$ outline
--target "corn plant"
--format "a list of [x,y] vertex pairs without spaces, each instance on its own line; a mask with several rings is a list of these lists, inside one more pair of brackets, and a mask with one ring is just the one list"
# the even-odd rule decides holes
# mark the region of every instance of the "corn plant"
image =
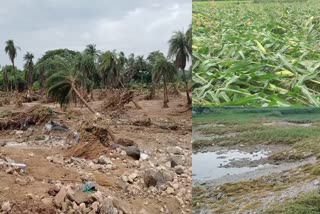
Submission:
[[193,105],[206,106],[320,106],[320,1],[311,0],[307,1],[258,3],[251,2],[239,3],[225,3],[209,2],[193,3],[193,66],[192,70],[193,80]]

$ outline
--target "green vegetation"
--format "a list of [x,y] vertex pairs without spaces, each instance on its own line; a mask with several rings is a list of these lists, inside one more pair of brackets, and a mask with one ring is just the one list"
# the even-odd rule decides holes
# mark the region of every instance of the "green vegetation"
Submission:
[[299,197],[295,200],[291,201],[286,204],[277,205],[268,211],[267,210],[266,214],[319,214],[320,212],[320,194],[317,192],[313,192],[301,196]]
[[320,60],[320,2],[315,0],[303,1],[271,1],[256,0],[249,2],[233,3],[207,2],[193,2],[193,66],[192,70],[193,80],[193,104],[203,106],[283,106],[320,106]]
[[267,120],[268,118],[274,120],[280,120],[290,122],[300,123],[315,122],[320,120],[320,108],[313,107],[309,107],[271,108],[245,108],[232,107],[210,108],[194,107],[193,110],[194,111],[193,118],[193,124],[197,125],[202,124],[212,123],[225,124],[242,124],[249,125],[253,123],[261,123],[261,120]]
[[198,139],[193,142],[193,148],[197,149],[212,145],[213,144],[227,147],[239,145],[249,146],[254,145],[283,145],[290,148],[284,151],[271,155],[269,159],[273,161],[292,161],[303,159],[312,156],[320,157],[320,109],[313,107],[302,107],[298,108],[205,108],[207,113],[197,113],[204,111],[199,108],[194,108],[193,126],[202,125],[207,125],[201,129],[201,133],[206,136],[216,135],[221,137],[214,138],[210,140]]
[[122,51],[101,51],[97,49],[95,44],[90,44],[81,52],[66,49],[48,50],[39,60],[34,60],[34,55],[28,51],[23,57],[25,64],[23,70],[16,69],[15,62],[19,54],[20,48],[16,46],[13,40],[8,40],[4,49],[11,63],[10,65],[2,66],[0,72],[0,90],[7,92],[23,92],[28,90],[29,94],[34,90],[43,89],[48,90],[48,95],[57,102],[65,106],[71,102],[78,99],[82,102],[93,99],[93,89],[98,89],[145,88],[150,89],[150,94],[147,99],[154,99],[156,86],[163,86],[164,90],[164,107],[168,107],[168,88],[169,84],[173,89],[174,93],[179,93],[178,88],[184,86],[187,96],[187,103],[191,105],[191,99],[188,92],[188,82],[191,77],[191,68],[187,72],[185,66],[191,58],[191,25],[186,32],[180,31],[174,32],[168,43],[169,47],[168,56],[158,51],[151,52],[146,58],[143,56],[135,56],[133,53],[126,57]]

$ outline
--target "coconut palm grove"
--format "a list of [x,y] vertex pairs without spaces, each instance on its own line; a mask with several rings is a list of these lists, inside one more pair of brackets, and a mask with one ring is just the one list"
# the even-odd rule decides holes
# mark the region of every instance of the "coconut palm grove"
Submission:
[[[110,50],[102,51],[94,44],[88,44],[82,52],[67,49],[48,50],[40,59],[35,59],[33,54],[28,52],[23,56],[18,55],[23,47],[18,47],[14,41],[10,39],[5,42],[4,50],[11,64],[1,65],[0,80],[0,90],[7,92],[26,92],[29,94],[38,90],[46,90],[50,98],[64,106],[77,99],[77,97],[82,101],[93,99],[93,89],[149,89],[148,99],[153,99],[157,88],[163,89],[163,107],[168,107],[168,88],[175,93],[179,94],[179,89],[182,87],[186,94],[186,102],[189,106],[191,103],[189,92],[190,69],[186,71],[186,64],[190,64],[192,35],[191,24],[186,32],[180,31],[176,31],[168,41],[169,49],[168,53],[162,53],[159,51],[154,51],[145,56],[132,53],[126,56],[121,50]],[[23,69],[20,69],[15,66],[15,60],[19,57],[23,57],[25,63]]]

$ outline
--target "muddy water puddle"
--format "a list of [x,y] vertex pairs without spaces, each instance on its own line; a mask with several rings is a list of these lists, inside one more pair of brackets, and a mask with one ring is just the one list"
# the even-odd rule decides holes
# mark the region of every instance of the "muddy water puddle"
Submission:
[[262,150],[253,152],[248,152],[237,150],[230,150],[228,151],[221,151],[201,153],[196,153],[192,155],[193,180],[199,181],[203,181],[217,179],[229,175],[233,175],[253,171],[264,167],[268,164],[251,167],[246,166],[242,167],[230,167],[230,163],[237,161],[249,161],[247,162],[256,161],[262,159],[267,158],[271,152],[266,150]]

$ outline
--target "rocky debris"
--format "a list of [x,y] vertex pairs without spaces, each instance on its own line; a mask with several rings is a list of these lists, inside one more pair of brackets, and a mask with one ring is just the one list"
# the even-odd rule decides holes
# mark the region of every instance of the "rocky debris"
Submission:
[[131,207],[126,201],[122,200],[121,201],[118,199],[114,199],[113,201],[114,207],[115,207],[119,210],[126,214],[132,214]]
[[126,154],[136,160],[139,160],[140,158],[140,153],[141,153],[140,149],[136,146],[130,146],[128,147],[124,147],[123,150],[124,152],[125,150]]
[[175,147],[168,147],[167,150],[168,153],[178,155],[182,155],[183,153],[183,149],[177,146]]
[[182,175],[184,172],[184,167],[179,165],[174,167],[175,171],[178,175]]
[[112,165],[113,164],[111,160],[109,159],[111,158],[106,157],[108,156],[103,155],[99,157],[98,162],[100,164],[104,164],[108,165],[108,164]]
[[128,182],[133,183],[135,183],[133,182],[137,179],[138,175],[137,173],[133,173],[129,175],[128,178]]
[[166,179],[163,174],[159,171],[150,170],[146,172],[144,176],[144,182],[147,187],[156,186],[160,186],[165,184],[166,183]]
[[27,165],[23,163],[17,163],[13,160],[5,156],[0,154],[0,168],[4,169],[7,174],[12,174],[23,175],[25,174],[27,169]]
[[181,155],[171,155],[169,159],[167,160],[170,161],[171,168],[172,166],[173,168],[178,165],[183,165],[181,166],[185,165],[186,159],[185,161],[185,156]]
[[[47,197],[42,198],[41,201],[44,204],[48,206],[53,205],[58,209],[57,213],[71,213],[90,213],[88,214],[101,213],[109,214],[118,213],[132,213],[130,205],[126,201],[122,200],[108,196],[104,196],[103,193],[98,190],[95,192],[84,192],[81,190],[81,186],[75,185],[69,185],[67,186],[62,186],[57,194],[53,198]],[[56,192],[58,186],[56,186],[51,188],[48,192]]]
[[67,195],[67,191],[65,187],[62,187],[56,196],[55,196],[53,201],[55,206],[58,206],[56,207],[60,208],[62,207],[62,203],[63,203]]
[[105,199],[104,197],[103,202],[100,209],[101,214],[111,214],[116,213],[113,205],[113,201],[112,198],[108,197],[106,198]]
[[20,184],[18,185],[24,186],[29,185],[27,184],[31,183],[31,180],[27,178],[16,178],[15,183]]
[[51,156],[47,157],[47,161],[48,160],[51,162],[63,165],[64,163],[64,158],[62,154],[56,154],[55,156]]
[[45,205],[48,206],[52,206],[53,205],[53,201],[52,198],[43,198],[42,200],[41,198],[41,202]]
[[143,126],[148,127],[152,125],[151,119],[149,118],[142,120],[137,120],[132,122],[132,125],[139,126]]
[[[55,175],[50,178],[43,176],[47,172],[42,171],[36,176],[37,180],[31,185],[33,179],[24,174],[20,176],[20,169],[7,165],[10,161],[0,159],[0,167],[13,175],[4,175],[16,181],[15,187],[21,185],[27,185],[22,189],[33,189],[22,192],[25,204],[20,209],[34,211],[24,213],[36,213],[46,210],[42,213],[87,213],[91,214],[96,213],[120,214],[125,213],[150,213],[162,211],[170,213],[180,211],[190,213],[191,211],[183,207],[191,204],[191,166],[191,152],[185,146],[190,136],[180,132],[166,131],[172,128],[176,121],[163,118],[157,119],[154,115],[134,110],[127,111],[131,106],[122,106],[126,114],[120,115],[120,119],[111,117],[111,120],[103,118],[92,120],[77,107],[78,114],[48,112],[51,116],[34,126],[30,124],[22,129],[15,129],[4,132],[16,137],[2,149],[6,152],[16,146],[23,148],[31,146],[37,149],[41,147],[62,147],[66,149],[55,148],[54,153],[44,153],[49,155],[48,160],[44,164],[48,166],[53,166],[49,161],[54,163],[54,171]],[[37,150],[28,150],[25,157],[28,164],[35,162],[35,158],[40,157]],[[53,126],[63,124],[61,121],[65,121],[71,132],[54,132]],[[110,124],[117,132],[118,140],[111,139],[107,128]],[[50,133],[44,134],[40,130],[46,123],[50,124]],[[15,209],[20,202],[10,201],[11,212],[18,213]],[[0,117],[6,120],[11,117],[12,112],[3,117],[1,112]],[[35,186],[45,184],[47,189],[47,193],[41,188]],[[35,202],[34,210],[25,207]],[[96,182],[95,188],[90,188],[89,182]],[[146,128],[150,131],[150,135],[142,133]],[[29,173],[36,173],[34,166]],[[32,105],[26,104],[22,111]],[[164,125],[163,130],[159,129],[160,125]],[[139,134],[140,139],[136,138],[135,134]],[[179,127],[185,122],[179,122]],[[172,147],[167,150],[167,144]],[[65,138],[70,135],[70,140]],[[116,109],[117,113],[122,110]],[[59,150],[63,152],[57,154]]]
[[44,132],[45,134],[49,134],[52,131],[62,131],[64,132],[68,130],[68,127],[66,125],[62,125],[58,123],[51,120],[46,124],[45,124],[44,128]]
[[11,206],[9,201],[5,201],[7,202],[3,202],[1,206],[1,210],[4,212],[9,212],[11,210]]
[[56,186],[53,186],[55,187],[51,187],[48,191],[48,194],[51,196],[56,196],[57,194],[60,190],[61,189]]
[[217,200],[221,200],[223,197],[223,195],[220,191],[220,193],[218,193],[217,197],[216,195]]
[[48,120],[51,119],[52,115],[48,110],[47,108],[38,106],[35,106],[25,112],[18,112],[12,113],[6,117],[1,119],[0,122],[0,130],[26,130],[32,125],[37,125],[43,123]]
[[79,205],[83,203],[88,204],[91,200],[91,196],[87,193],[80,191],[76,191],[73,196],[72,199],[74,201]]

